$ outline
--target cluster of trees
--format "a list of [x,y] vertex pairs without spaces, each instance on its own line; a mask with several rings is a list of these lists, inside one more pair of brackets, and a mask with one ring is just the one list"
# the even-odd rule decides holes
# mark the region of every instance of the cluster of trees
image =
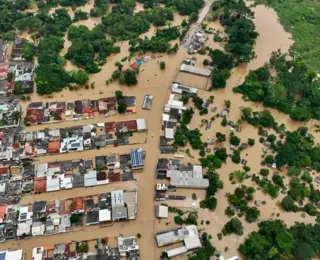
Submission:
[[[198,14],[198,12],[202,7],[204,3],[204,1],[202,0],[160,0],[159,2],[164,4],[169,7],[173,7],[178,11],[180,15],[185,15]],[[151,0],[146,0],[149,1]]]
[[166,7],[173,8],[173,9],[178,11],[180,15],[185,15],[198,14],[198,12],[201,8],[203,6],[204,2],[203,0],[137,0],[141,3],[143,3],[145,9],[155,7],[158,3],[165,4]]
[[[311,216],[315,216],[320,214],[317,210],[317,208],[313,205],[318,205],[320,202],[320,191],[315,189],[312,185],[308,185],[300,180],[298,177],[293,177],[290,181],[290,189],[287,194],[282,200],[281,205],[284,210],[288,212],[298,212],[300,211],[305,212]],[[307,204],[302,207],[297,206],[296,203],[302,201],[307,198],[309,201]]]
[[23,42],[22,49],[22,55],[24,59],[29,60],[33,60],[35,53],[35,47],[34,43],[26,40],[26,41]]
[[189,124],[191,122],[193,114],[194,114],[194,112],[193,108],[188,108],[190,109],[185,110],[183,114],[182,113],[182,117],[181,120],[183,124]]
[[22,18],[23,18],[24,15],[20,12],[17,10],[25,9],[24,7],[26,6],[19,4],[22,1],[18,1],[2,0],[4,1],[0,1],[0,15],[1,19],[0,26],[0,35],[2,39],[11,40],[14,38],[14,31],[13,33],[14,28],[13,24],[18,20]]
[[107,11],[109,7],[109,1],[105,0],[94,0],[94,9],[93,7],[90,11],[90,16],[95,17],[99,17],[105,14]]
[[28,94],[33,92],[33,85],[31,81],[30,84],[24,83],[20,81],[16,81],[18,82],[15,82],[14,86],[13,93],[18,95],[18,94],[22,95],[20,94]]
[[212,60],[212,64],[214,68],[211,78],[212,84],[211,89],[221,88],[225,88],[227,79],[231,76],[230,70],[234,67],[234,59],[231,54],[229,54],[217,49],[214,50],[209,52]]
[[174,144],[178,146],[184,146],[187,144],[188,140],[190,144],[193,149],[202,150],[203,150],[204,146],[204,145],[201,139],[202,134],[200,133],[199,129],[189,130],[189,129],[185,124],[181,124],[180,127],[177,127],[174,138]]
[[214,197],[217,191],[221,189],[223,189],[223,183],[221,179],[220,181],[220,177],[219,175],[215,170],[214,168],[209,168],[206,173],[206,177],[208,178],[209,182],[209,186],[206,191],[206,194],[205,199],[200,202],[200,207],[203,208],[207,208],[211,210],[213,210],[216,208],[217,204],[217,199]]
[[310,260],[320,254],[320,239],[319,235],[320,229],[320,224],[310,225],[312,224],[297,223],[289,228],[280,220],[261,221],[258,225],[260,229],[249,234],[244,243],[240,245],[239,250],[244,256],[247,259],[289,259]]
[[[156,35],[151,37],[152,38],[145,37],[144,39],[138,38],[132,39],[129,41],[130,47],[130,51],[133,52],[141,51],[145,52],[149,51],[154,52],[158,52],[162,53],[165,52],[169,52],[171,46],[170,41],[176,39],[180,36],[180,27],[178,26],[175,26],[166,28],[162,29],[159,29],[156,31]],[[176,43],[177,47],[176,46],[173,48],[178,48],[178,46]]]
[[38,31],[38,34],[45,37],[50,36],[63,36],[69,26],[71,25],[72,21],[69,14],[67,10],[63,8],[59,9],[56,9],[54,13],[51,15],[47,13],[43,12],[36,14],[31,13],[27,13],[22,17],[14,22],[14,27],[21,31],[26,31],[33,32]]
[[277,123],[269,110],[264,110],[259,112],[255,111],[253,113],[253,110],[249,107],[244,107],[246,108],[242,108],[241,118],[243,121],[247,121],[250,124],[256,127],[261,126],[267,128],[277,128]]
[[297,168],[301,168],[310,167],[320,171],[320,147],[315,144],[314,137],[309,133],[307,133],[307,128],[301,128],[296,131],[286,133],[286,137],[284,143],[278,146],[277,150],[277,154],[275,157],[275,161],[278,167],[281,167],[286,165],[293,166]]
[[[114,53],[120,53],[120,47],[115,47],[113,39],[107,39],[103,31],[99,27],[95,27],[90,31],[84,24],[79,26],[71,26],[68,31],[68,39],[72,41],[72,45],[69,47],[65,57],[70,60],[79,67],[84,68],[87,72],[92,73],[96,73],[100,71],[99,64],[105,63],[106,57]],[[97,56],[97,58],[94,57]]]
[[146,32],[150,29],[150,25],[149,21],[145,17],[145,16],[138,13],[133,15],[131,14],[111,13],[106,16],[102,17],[102,24],[104,28],[105,32],[116,38],[120,40],[125,40],[132,39],[137,37],[141,34]]
[[180,213],[176,216],[174,218],[175,223],[179,225],[197,225],[198,216],[198,212],[194,211],[193,212],[189,212],[189,214],[184,218],[182,217],[184,213],[184,211],[182,214]]
[[222,230],[223,235],[226,235],[234,233],[234,234],[241,235],[243,234],[243,227],[242,223],[238,218],[234,217],[235,218],[230,219],[224,226]]
[[80,70],[78,71],[73,71],[69,73],[64,70],[65,60],[63,57],[59,56],[59,54],[64,44],[64,40],[57,36],[51,36],[41,39],[38,46],[38,66],[36,69],[36,76],[35,81],[37,85],[37,94],[49,94],[56,91],[60,91],[69,83],[73,82],[77,84],[83,85],[89,78],[86,72]]
[[74,7],[85,6],[83,5],[87,4],[88,0],[59,0],[59,4],[62,6],[67,6],[65,7],[70,6]]
[[189,255],[188,260],[199,260],[208,259],[213,256],[216,252],[216,250],[212,245],[210,241],[210,239],[207,233],[204,232],[201,236],[202,247],[194,251],[193,251],[191,255]]
[[73,22],[76,22],[82,20],[88,20],[89,18],[89,14],[86,12],[80,10],[76,10],[78,11],[75,11],[74,15]]
[[228,201],[231,206],[228,206],[225,211],[225,214],[230,217],[235,215],[235,211],[232,209],[237,209],[235,210],[239,211],[238,217],[242,217],[245,213],[245,218],[247,222],[251,223],[255,221],[259,217],[260,213],[259,209],[255,207],[250,207],[247,205],[249,201],[253,201],[253,195],[255,191],[256,190],[252,187],[247,187],[243,185],[241,187],[237,187],[235,190],[234,194],[227,194],[228,200]]
[[[270,180],[265,177],[263,178],[258,177],[260,176],[253,175],[252,177],[252,181],[256,182],[263,190],[266,194],[270,195],[273,199],[274,198],[278,197],[280,188],[278,184],[276,185],[273,184]],[[260,171],[260,175],[261,173],[264,177],[266,173],[264,171]]]
[[[244,83],[234,89],[235,91],[243,94],[250,100],[256,102],[263,102],[264,106],[275,108],[284,113],[289,114],[291,119],[297,121],[307,121],[312,118],[316,119],[320,119],[320,105],[318,101],[320,97],[320,83],[315,72],[311,70],[298,58],[296,58],[294,52],[290,52],[290,54],[282,54],[278,51],[273,53],[268,66],[262,67],[250,72]],[[271,76],[269,69],[276,69],[276,76]]]
[[243,63],[247,63],[253,58],[254,54],[253,48],[255,44],[258,34],[255,29],[255,26],[252,20],[254,14],[249,7],[246,6],[245,1],[241,0],[237,1],[233,0],[216,1],[213,6],[213,11],[218,14],[215,18],[219,18],[221,24],[226,27],[225,31],[228,36],[228,40],[225,49],[232,54],[235,59],[237,64]]

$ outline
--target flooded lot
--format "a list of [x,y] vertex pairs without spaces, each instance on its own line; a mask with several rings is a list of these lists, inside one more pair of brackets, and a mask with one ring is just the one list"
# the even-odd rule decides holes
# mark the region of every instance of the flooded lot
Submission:
[[[114,63],[129,55],[128,42],[120,42],[121,53],[107,58],[107,62],[99,73],[90,75],[90,82],[95,82],[95,90],[81,89],[77,91],[71,91],[65,89],[46,98],[32,93],[31,101],[50,100],[71,101],[84,98],[95,99],[114,95],[115,90],[122,90],[125,95],[135,95],[137,100],[137,114],[129,116],[118,115],[111,118],[115,121],[134,118],[145,118],[149,130],[147,134],[147,143],[132,147],[140,147],[146,151],[145,170],[135,173],[138,187],[138,214],[136,220],[122,223],[114,223],[113,226],[100,228],[99,226],[86,227],[76,232],[52,236],[33,238],[19,242],[15,241],[1,244],[0,248],[22,248],[26,250],[27,260],[31,259],[32,248],[38,246],[66,242],[98,238],[107,236],[112,237],[116,236],[120,233],[126,236],[131,236],[139,233],[143,236],[138,240],[142,259],[159,259],[162,249],[157,248],[154,237],[155,233],[176,226],[173,220],[174,214],[169,214],[169,219],[160,221],[154,218],[154,201],[155,174],[156,162],[159,157],[169,158],[158,153],[159,136],[163,134],[161,127],[161,115],[169,94],[172,81],[183,59],[189,56],[183,47],[174,55],[169,55],[146,54],[154,57],[147,63],[142,64],[138,78],[138,85],[130,87],[120,85],[116,82],[107,86],[105,82],[115,69]],[[254,21],[259,35],[255,49],[257,57],[246,66],[241,66],[233,70],[231,78],[228,80],[226,89],[210,92],[199,90],[199,95],[204,99],[214,95],[214,105],[220,109],[224,107],[224,100],[231,100],[229,119],[238,121],[240,113],[240,108],[249,105],[256,110],[264,109],[261,105],[244,102],[240,95],[233,93],[232,88],[243,82],[250,69],[255,69],[268,62],[271,52],[280,49],[286,53],[293,42],[278,22],[277,16],[274,11],[263,6],[256,6],[255,11],[255,17]],[[239,243],[243,241],[246,235],[257,228],[257,223],[248,224],[244,221],[244,235],[240,236],[230,235],[219,241],[217,235],[228,220],[224,213],[224,211],[228,204],[225,194],[234,191],[235,187],[229,180],[229,175],[232,171],[240,169],[241,165],[236,165],[229,162],[217,171],[224,183],[224,189],[217,192],[218,206],[214,212],[197,208],[201,219],[210,221],[210,225],[199,226],[213,236],[212,242],[215,247],[222,252],[226,245],[230,250],[223,255],[229,257],[236,255]],[[290,225],[296,221],[313,222],[308,216],[304,218],[298,214],[281,212],[276,202],[281,199],[281,195],[276,201],[258,190],[255,195],[257,199],[266,201],[266,205],[260,206],[261,219],[270,219],[273,212],[280,213],[280,218]],[[243,140],[247,140],[248,137],[256,139],[256,145],[246,150],[246,157],[252,173],[259,171],[262,152],[262,145],[258,143],[257,130],[250,125],[242,124],[243,131],[237,135]],[[91,158],[111,152],[119,153],[128,151],[129,147],[115,147],[117,148],[86,151],[81,153],[73,153],[42,157],[37,158],[37,163],[59,160],[86,158]],[[101,186],[83,190],[81,189],[23,197],[23,203],[29,203],[34,200],[72,197],[106,190],[106,186]],[[211,130],[205,130],[201,128],[203,139],[214,136],[216,132],[228,133],[228,129],[221,127],[219,119],[212,124]],[[289,130],[296,129],[300,125],[291,121],[287,116],[272,109],[272,114],[279,123],[285,123]],[[63,127],[109,121],[106,117],[83,121],[63,122],[53,126]],[[145,94],[154,95],[151,111],[142,110],[142,102]],[[186,77],[182,76],[183,84],[202,85],[202,81],[193,76],[189,75]],[[194,190],[180,189],[175,193],[189,197],[185,208],[190,207],[190,197]],[[202,118],[196,112],[190,125],[193,129],[200,126]],[[190,151],[195,156],[194,160],[185,156],[185,162],[197,163],[198,151]],[[89,27],[100,21],[90,19],[80,23]],[[48,125],[29,126],[26,130],[35,130],[47,128]],[[202,66],[203,59],[208,57],[197,55],[197,65]],[[166,70],[160,70],[159,61],[166,61]],[[196,191],[199,200],[205,197],[205,191]],[[64,49],[61,54],[65,53],[70,44],[66,39]],[[128,68],[133,60],[124,62],[124,69]],[[75,68],[69,61],[65,67],[69,70]],[[176,18],[173,24],[180,24],[183,18]],[[146,35],[150,36],[155,32],[152,27]],[[212,37],[209,37],[210,47],[217,47],[212,42]],[[142,6],[138,3],[136,10],[141,10]],[[207,119],[212,117],[214,113],[209,112]],[[212,27],[217,26],[214,22],[208,24]],[[246,185],[254,185],[248,181]],[[24,109],[28,103],[23,103]]]

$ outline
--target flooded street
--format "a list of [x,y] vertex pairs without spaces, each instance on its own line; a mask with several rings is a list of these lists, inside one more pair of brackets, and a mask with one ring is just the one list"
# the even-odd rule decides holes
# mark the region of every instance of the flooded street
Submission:
[[[182,60],[186,57],[190,57],[182,46],[178,52],[173,55],[148,53],[152,60],[141,65],[137,85],[130,87],[114,82],[106,86],[105,82],[116,68],[114,63],[129,55],[128,42],[121,42],[116,44],[121,46],[121,53],[107,57],[107,62],[98,73],[90,75],[90,83],[95,82],[95,89],[72,91],[66,89],[48,96],[38,96],[35,92],[31,96],[31,101],[74,101],[80,99],[95,99],[112,96],[116,90],[121,90],[126,95],[135,95],[137,102],[137,113],[133,115],[122,115],[75,121],[66,121],[56,124],[29,126],[26,130],[37,130],[47,128],[58,128],[102,122],[136,119],[145,117],[148,129],[147,144],[127,146],[41,157],[36,159],[36,163],[85,158],[91,158],[112,153],[124,153],[133,148],[139,147],[146,151],[146,157],[144,170],[135,172],[133,176],[137,179],[138,195],[138,212],[136,220],[120,223],[115,223],[110,227],[91,226],[75,232],[50,236],[34,238],[18,241],[10,241],[0,245],[0,248],[22,248],[26,250],[26,260],[31,260],[32,247],[98,238],[107,236],[112,237],[116,236],[120,233],[126,236],[132,236],[139,233],[143,236],[138,241],[142,260],[155,260],[159,258],[163,248],[157,248],[154,236],[156,232],[162,231],[176,226],[173,220],[174,214],[169,214],[169,219],[160,221],[154,217],[154,205],[160,202],[154,202],[155,186],[155,171],[158,158],[168,158],[173,156],[159,155],[159,136],[164,134],[161,128],[161,115],[171,89],[171,83],[175,79]],[[284,52],[288,51],[293,42],[278,22],[277,16],[274,11],[263,6],[256,6],[255,11],[255,17],[254,21],[259,35],[255,49],[257,57],[248,64],[234,69],[225,89],[209,92],[202,90],[198,90],[198,95],[205,99],[215,95],[213,106],[217,106],[219,112],[224,106],[224,100],[231,100],[231,107],[228,119],[236,122],[240,117],[240,107],[251,106],[255,111],[264,109],[261,105],[243,101],[241,95],[233,93],[232,88],[243,82],[249,70],[258,68],[269,61],[270,54],[280,48]],[[257,229],[257,223],[249,224],[243,220],[244,234],[240,236],[230,235],[218,241],[217,236],[228,219],[223,212],[228,205],[226,193],[233,193],[235,186],[229,180],[229,174],[235,170],[242,170],[242,165],[233,164],[229,157],[228,164],[223,165],[218,171],[225,187],[217,193],[218,206],[214,212],[197,208],[201,220],[210,220],[210,225],[198,225],[212,236],[212,244],[226,257],[237,255],[237,249],[240,244],[250,232]],[[260,219],[270,219],[273,213],[280,213],[279,219],[284,220],[288,225],[292,225],[295,221],[314,222],[308,215],[304,218],[297,213],[282,213],[276,203],[282,199],[282,193],[275,201],[258,189],[255,194],[255,199],[266,201],[266,205],[260,205],[261,214]],[[243,156],[247,159],[252,173],[257,173],[261,167],[262,146],[258,141],[257,129],[242,122],[242,132],[237,134],[243,142],[247,142],[248,137],[256,139],[256,145],[243,152]],[[37,195],[29,195],[24,197],[22,202],[27,204],[35,200],[51,200],[55,198],[73,197],[93,194],[119,188],[121,184],[116,183],[87,189],[77,189]],[[210,130],[201,129],[203,141],[210,137],[215,137],[216,131],[229,135],[229,129],[221,126],[221,118],[215,120]],[[300,124],[291,121],[287,116],[272,109],[272,114],[279,123],[285,123],[288,130],[296,129]],[[189,76],[180,78],[185,84],[193,86],[201,86],[205,84],[211,84],[210,80]],[[192,192],[197,193],[198,201],[204,198],[205,190],[198,191],[183,189],[178,189],[176,195],[186,195],[190,200]],[[189,127],[195,128],[200,126],[203,118],[210,119],[214,114],[209,110],[208,116],[200,117],[197,110]],[[142,109],[143,99],[145,94],[153,95],[153,103],[150,111]],[[184,162],[198,163],[199,152],[190,150],[195,159],[185,156]],[[100,21],[98,17],[90,20],[78,22],[91,28]],[[202,62],[209,56],[195,55],[197,59],[196,66],[203,67]],[[133,58],[124,62],[123,70],[127,69],[136,60]],[[175,20],[171,25],[179,25],[184,18],[175,14]],[[71,43],[65,38],[65,45],[60,55],[64,55]],[[155,27],[151,26],[149,32],[143,35],[150,37],[155,33]],[[218,47],[218,44],[213,42],[213,35],[209,35],[210,47]],[[207,26],[217,29],[221,29],[217,23],[209,22]],[[66,65],[66,70],[78,69],[68,61]],[[160,70],[159,62],[166,61],[166,70]],[[257,188],[250,180],[246,180],[243,184]],[[89,3],[83,10],[88,11],[92,8],[93,0]],[[142,4],[137,4],[135,11],[143,10]],[[23,106],[24,112],[28,103],[24,101]],[[229,248],[228,252],[223,251],[225,247]],[[186,210],[190,207],[186,202]],[[309,126],[315,122],[310,121]],[[227,141],[224,145],[229,146]]]

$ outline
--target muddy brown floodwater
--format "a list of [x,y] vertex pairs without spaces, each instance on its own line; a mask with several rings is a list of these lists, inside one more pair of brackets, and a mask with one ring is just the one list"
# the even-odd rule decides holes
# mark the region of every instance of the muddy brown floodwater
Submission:
[[[105,82],[115,69],[114,63],[129,55],[127,42],[120,42],[121,53],[107,58],[107,62],[99,73],[90,75],[90,82],[95,82],[95,90],[89,90],[81,89],[77,91],[70,91],[65,89],[48,97],[31,94],[32,101],[73,101],[86,98],[93,99],[114,95],[115,90],[122,90],[125,95],[133,95],[137,97],[137,114],[129,116],[118,115],[114,117],[93,119],[85,121],[66,122],[48,126],[51,127],[65,127],[89,123],[122,120],[120,119],[142,118],[146,119],[149,130],[146,144],[130,146],[126,146],[103,150],[89,151],[37,158],[37,163],[62,159],[92,158],[97,155],[126,152],[132,147],[141,147],[147,151],[144,170],[139,172],[135,173],[138,187],[138,212],[136,220],[123,223],[114,223],[112,227],[99,228],[98,226],[88,227],[76,232],[65,234],[21,240],[18,245],[17,241],[1,244],[0,248],[22,248],[26,250],[26,260],[31,259],[32,248],[38,246],[59,243],[65,243],[73,240],[77,241],[121,234],[129,236],[139,233],[143,236],[138,240],[143,260],[149,260],[158,259],[163,248],[157,248],[154,236],[156,232],[175,227],[172,214],[170,214],[169,219],[160,221],[154,218],[154,201],[155,171],[157,158],[170,156],[160,155],[158,148],[159,136],[163,134],[161,127],[161,115],[169,94],[172,80],[174,79],[183,58],[188,56],[185,49],[181,48],[176,55],[154,54],[145,54],[153,57],[150,62],[142,64],[138,78],[138,85],[131,87],[123,86],[115,82],[107,86]],[[233,87],[243,82],[249,70],[257,68],[268,62],[271,52],[280,48],[285,53],[293,43],[289,36],[278,22],[277,16],[274,11],[263,6],[256,6],[255,11],[255,17],[254,21],[259,35],[255,49],[257,57],[245,66],[241,66],[233,70],[226,89],[210,92],[199,90],[199,95],[203,98],[207,98],[211,95],[215,95],[214,104],[221,111],[225,99],[232,101],[229,119],[235,121],[239,119],[241,107],[250,105],[256,110],[263,109],[261,105],[243,101],[241,96],[232,92]],[[212,243],[226,258],[237,254],[237,248],[248,233],[258,228],[256,223],[249,224],[244,221],[244,235],[240,236],[233,235],[225,237],[219,241],[217,235],[228,220],[224,213],[227,203],[225,193],[234,191],[235,187],[228,179],[229,173],[242,167],[229,162],[218,171],[224,183],[224,189],[217,193],[218,205],[216,210],[212,212],[198,208],[199,202],[206,195],[204,190],[199,191],[180,189],[175,194],[187,195],[188,199],[180,205],[187,209],[192,208],[199,211],[200,216],[204,221],[209,220],[211,224],[200,226],[213,236]],[[277,201],[281,200],[281,196],[275,200],[257,190],[255,195],[256,199],[266,200],[266,205],[260,206],[261,219],[267,219],[272,218],[272,213],[280,213],[280,218],[290,225],[296,221],[313,222],[313,218],[307,217],[303,218],[298,214],[282,212],[277,205]],[[243,131],[237,135],[244,141],[249,137],[256,139],[256,145],[250,148],[244,152],[252,173],[259,171],[262,152],[262,145],[258,142],[257,129],[242,123]],[[220,127],[220,122],[218,118],[212,125],[210,130],[201,129],[204,142],[208,137],[212,137],[219,131],[228,134],[228,129]],[[277,121],[285,124],[289,130],[297,128],[300,124],[291,122],[289,117],[274,110],[271,110]],[[143,98],[146,93],[154,96],[152,108],[149,112],[142,109]],[[195,158],[184,157],[184,162],[198,163],[198,151],[190,151]],[[201,117],[195,114],[190,125],[193,129],[201,124]],[[73,189],[62,195],[74,197],[80,195],[81,189]],[[197,86],[198,78],[188,77],[188,84]],[[29,130],[45,129],[48,125],[40,125],[26,128]],[[193,206],[190,199],[193,192],[197,194],[198,200]],[[203,59],[208,57],[197,55],[197,66],[202,66]],[[223,30],[219,24],[210,22],[207,26]],[[25,196],[22,201],[30,202],[39,197]],[[166,61],[166,70],[160,70],[159,61]],[[94,26],[95,21],[90,19],[84,24],[89,27]],[[221,47],[212,41],[213,34],[209,39],[211,47]],[[172,24],[180,24],[183,18],[176,15],[176,21]],[[134,58],[130,61],[124,62],[124,69],[134,62]],[[71,42],[66,41],[62,55],[66,51]],[[67,70],[77,68],[70,63],[66,65]],[[40,196],[49,199],[55,194],[53,193]],[[153,26],[146,35],[151,36],[154,32]],[[202,118],[210,119],[213,115],[210,111],[207,116]],[[135,11],[142,10],[142,6],[138,4]],[[244,184],[254,186],[250,181],[245,181]],[[169,205],[177,205],[168,200]],[[105,190],[114,188],[109,185]],[[228,252],[224,252],[225,247],[229,248]],[[100,185],[99,191],[105,189]],[[26,107],[28,103],[24,103],[22,107]],[[185,259],[188,257],[184,256],[179,259]],[[92,5],[92,0],[88,6]],[[88,190],[86,194],[92,191]]]

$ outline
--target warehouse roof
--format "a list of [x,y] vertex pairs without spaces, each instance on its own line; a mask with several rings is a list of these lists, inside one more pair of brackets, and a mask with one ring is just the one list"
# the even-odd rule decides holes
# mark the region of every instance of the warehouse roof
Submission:
[[189,73],[198,75],[208,77],[211,75],[211,70],[201,68],[192,66],[191,65],[181,64],[180,69],[180,71]]

